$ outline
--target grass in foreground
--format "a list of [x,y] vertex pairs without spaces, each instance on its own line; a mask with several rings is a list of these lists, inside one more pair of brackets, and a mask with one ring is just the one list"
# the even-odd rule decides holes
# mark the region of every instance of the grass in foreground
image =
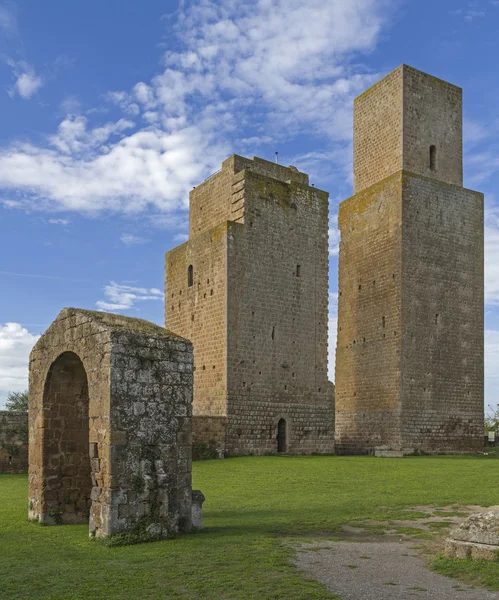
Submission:
[[[301,600],[322,600],[334,598],[320,583],[302,578],[289,561],[292,551],[282,543],[282,538],[333,534],[341,523],[368,519],[389,520],[404,514],[404,507],[432,504],[439,506],[466,504],[492,505],[499,503],[494,487],[485,484],[496,476],[497,462],[486,457],[424,457],[395,460],[364,457],[249,457],[224,460],[202,461],[193,464],[194,487],[205,493],[204,518],[206,528],[203,532],[166,541],[127,547],[107,548],[89,541],[87,526],[42,527],[26,520],[27,477],[0,475],[0,572],[2,576],[0,597],[9,599],[66,600],[74,599],[111,600],[181,599],[254,600],[272,599]],[[484,582],[499,590],[499,563],[483,566]],[[440,560],[439,569],[455,575],[461,561]]]

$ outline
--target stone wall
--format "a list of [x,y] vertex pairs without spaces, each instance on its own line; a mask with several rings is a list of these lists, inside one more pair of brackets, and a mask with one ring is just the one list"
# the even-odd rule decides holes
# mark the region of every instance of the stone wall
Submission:
[[402,207],[400,199],[402,178],[399,172],[340,204],[338,223],[341,232],[338,295],[338,325],[335,374],[336,392],[336,451],[343,453],[365,452],[379,445],[400,446],[400,392],[402,333],[401,287],[402,257],[401,245]]
[[384,179],[402,168],[402,126],[403,65],[401,65],[354,100],[353,162],[354,174],[354,194]]
[[245,213],[244,224],[230,224],[228,255],[228,422],[227,448],[234,453],[262,453],[276,450],[277,422],[282,418],[286,420],[288,434],[287,449],[291,452],[332,452],[334,419],[327,378],[328,284],[328,194],[305,183],[275,179],[255,168],[238,173],[244,191]]
[[89,522],[90,534],[99,537],[127,532],[156,539],[181,531],[189,531],[191,524],[191,477],[192,347],[190,343],[151,323],[112,314],[74,309],[64,309],[35,345],[30,358],[29,455],[29,516],[46,524]]
[[[226,342],[227,284],[226,274],[227,264],[227,224],[224,223],[200,234],[166,254],[165,319],[170,331],[179,332],[193,343],[194,351],[194,368],[196,375],[194,382],[194,396],[193,411],[194,415],[214,416],[226,416],[226,358],[227,346]],[[188,286],[188,267],[192,266],[193,286]]]
[[403,446],[409,449],[418,448],[427,451],[479,451],[483,449],[483,430],[484,298],[483,194],[406,173],[403,179],[403,213],[404,217],[402,266],[403,288],[402,314],[403,330],[402,361],[402,416]]
[[212,458],[220,458],[224,456],[226,445],[226,437],[227,417],[200,416],[193,416],[192,423],[192,455],[193,459]]
[[[435,180],[460,186],[463,184],[462,121],[462,88],[407,66],[403,65],[403,169]],[[430,168],[429,149],[431,145],[436,145],[436,164],[434,169]]]
[[[406,65],[401,65],[354,100],[354,193],[357,193],[402,169],[456,185],[462,185],[462,90],[456,86]],[[429,149],[432,144],[436,147],[436,169],[430,168]]]
[[28,468],[28,415],[24,412],[0,411],[0,473],[20,473],[27,472]]

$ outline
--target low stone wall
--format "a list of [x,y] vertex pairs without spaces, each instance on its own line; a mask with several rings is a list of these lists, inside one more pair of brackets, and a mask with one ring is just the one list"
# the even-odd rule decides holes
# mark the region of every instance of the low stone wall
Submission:
[[216,458],[223,458],[225,449],[225,445],[227,417],[192,416],[192,457],[195,461],[197,459]]
[[27,472],[28,468],[28,414],[25,412],[0,411],[0,473],[20,473]]

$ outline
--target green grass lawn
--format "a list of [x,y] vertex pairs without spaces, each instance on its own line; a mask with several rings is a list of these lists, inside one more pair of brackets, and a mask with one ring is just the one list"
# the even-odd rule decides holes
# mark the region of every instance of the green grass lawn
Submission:
[[[204,518],[206,528],[203,532],[160,542],[133,546],[108,548],[89,540],[87,526],[64,526],[44,527],[27,521],[27,477],[22,475],[0,475],[0,598],[49,600],[90,599],[175,599],[260,600],[265,599],[308,600],[334,598],[320,584],[302,577],[289,562],[292,551],[282,542],[288,537],[333,534],[341,523],[366,519],[394,519],[404,507],[432,504],[442,506],[457,504],[476,504],[484,506],[499,504],[497,480],[498,461],[485,457],[427,457],[400,459],[378,459],[370,457],[317,457],[252,457],[194,462],[193,467],[193,486],[205,493]],[[499,563],[483,565],[487,584],[499,588]],[[436,567],[454,576],[461,561],[440,560]]]

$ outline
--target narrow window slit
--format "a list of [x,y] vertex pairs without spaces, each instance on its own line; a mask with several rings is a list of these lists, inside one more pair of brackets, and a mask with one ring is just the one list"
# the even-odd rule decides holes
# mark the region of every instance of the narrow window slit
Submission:
[[429,153],[430,169],[434,171],[437,169],[437,149],[435,145],[431,145],[429,149]]

